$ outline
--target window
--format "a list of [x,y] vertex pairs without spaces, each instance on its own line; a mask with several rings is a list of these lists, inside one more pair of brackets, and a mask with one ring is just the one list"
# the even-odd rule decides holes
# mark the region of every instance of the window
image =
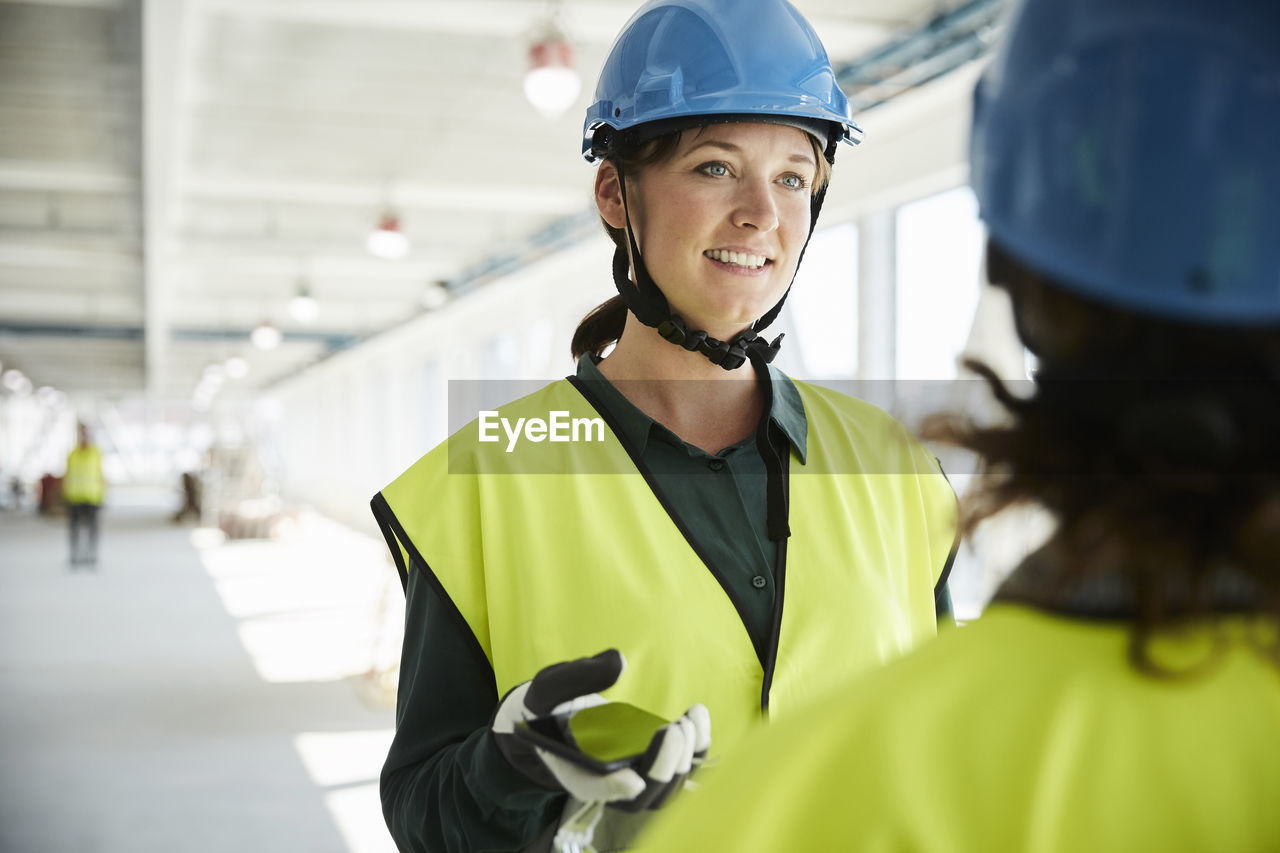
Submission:
[[816,378],[846,378],[855,375],[858,357],[858,231],[856,225],[848,223],[816,231],[806,251],[785,309],[795,333],[794,344],[802,362],[804,374]]
[[901,207],[897,214],[896,266],[897,270],[895,372],[902,379],[955,379],[958,373],[956,361],[968,340],[978,299],[984,238],[973,193],[968,187],[960,187]]

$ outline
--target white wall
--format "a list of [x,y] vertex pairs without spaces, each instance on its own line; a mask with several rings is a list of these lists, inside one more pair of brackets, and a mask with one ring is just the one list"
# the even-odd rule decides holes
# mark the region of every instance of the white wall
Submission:
[[280,415],[275,424],[285,468],[283,488],[289,496],[305,500],[343,522],[372,529],[367,502],[378,490],[447,435],[447,380],[474,379],[552,379],[573,373],[568,341],[584,313],[614,293],[609,271],[612,246],[602,232],[597,240],[545,259],[519,273],[490,284],[361,345],[326,360],[272,390]]

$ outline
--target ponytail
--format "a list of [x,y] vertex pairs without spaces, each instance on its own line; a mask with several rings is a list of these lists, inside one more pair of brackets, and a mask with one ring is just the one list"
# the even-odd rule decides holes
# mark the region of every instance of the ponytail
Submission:
[[626,322],[627,308],[620,295],[615,295],[596,307],[585,316],[578,326],[571,341],[571,353],[575,360],[588,353],[600,355],[605,348],[614,343],[621,337]]
[[[590,311],[578,325],[571,342],[572,357],[576,360],[586,353],[600,354],[605,348],[619,340],[625,327],[628,310],[622,296],[615,295]],[[612,160],[633,176],[648,166],[669,158],[678,146],[681,136],[681,131],[674,131],[640,143],[629,137],[618,139],[606,158]],[[625,254],[629,250],[625,230],[613,227],[601,217],[601,224],[617,250]]]

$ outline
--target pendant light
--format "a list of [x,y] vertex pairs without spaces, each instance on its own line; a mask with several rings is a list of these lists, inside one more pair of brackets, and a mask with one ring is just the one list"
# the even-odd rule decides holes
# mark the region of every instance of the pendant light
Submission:
[[264,321],[251,331],[251,341],[258,348],[264,350],[272,350],[281,343],[283,336],[279,329],[269,321]]
[[526,97],[538,112],[549,118],[559,117],[574,104],[581,90],[581,80],[574,66],[572,48],[563,34],[552,20],[548,20],[529,49],[529,68],[524,75],[523,86]]
[[401,229],[399,217],[387,207],[380,215],[376,227],[369,234],[366,243],[367,250],[376,257],[392,260],[401,259],[408,255],[410,248],[410,241]]
[[319,311],[319,304],[312,295],[306,280],[300,279],[296,293],[289,302],[289,311],[291,316],[300,323],[308,325],[312,323],[317,319]]

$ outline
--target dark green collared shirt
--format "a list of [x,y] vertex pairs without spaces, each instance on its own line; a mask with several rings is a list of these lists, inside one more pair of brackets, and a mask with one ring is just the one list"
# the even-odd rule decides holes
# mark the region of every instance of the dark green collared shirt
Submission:
[[[593,403],[605,409],[618,436],[652,474],[657,492],[713,572],[727,585],[762,663],[765,659],[772,623],[778,553],[777,543],[767,539],[766,469],[753,435],[712,453],[689,444],[630,403],[623,394],[602,375],[593,357],[582,357],[576,374],[594,398]],[[774,393],[769,417],[782,433],[802,462],[806,453],[807,420],[798,391],[784,374],[771,368]]]

